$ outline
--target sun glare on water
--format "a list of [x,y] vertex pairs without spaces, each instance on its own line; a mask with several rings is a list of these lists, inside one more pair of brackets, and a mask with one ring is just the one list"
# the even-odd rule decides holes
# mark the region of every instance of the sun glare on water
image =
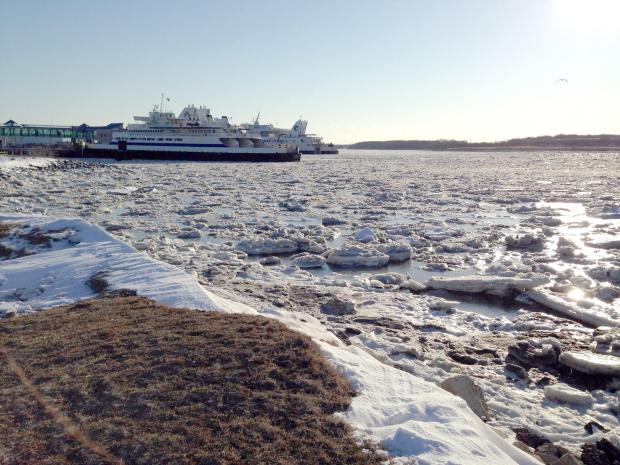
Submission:
[[620,32],[620,0],[553,0],[554,17],[560,27],[571,31],[584,32]]
[[578,301],[584,298],[584,291],[578,288],[574,288],[568,292],[567,296],[572,300],[576,300]]

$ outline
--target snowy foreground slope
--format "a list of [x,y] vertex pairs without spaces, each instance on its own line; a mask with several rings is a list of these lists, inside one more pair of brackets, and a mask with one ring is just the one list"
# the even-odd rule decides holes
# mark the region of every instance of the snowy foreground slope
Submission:
[[[264,316],[276,318],[294,329],[309,335],[319,344],[327,358],[348,377],[359,394],[343,415],[362,435],[380,443],[397,463],[442,464],[540,464],[537,460],[513,446],[488,427],[469,409],[464,401],[432,384],[381,362],[361,348],[346,345],[311,316],[297,312],[274,310],[263,311]],[[0,217],[0,222],[9,223],[52,238],[48,245],[41,247],[27,243],[27,234],[15,240],[14,246],[28,248],[29,255],[0,261],[0,313],[15,312],[22,313],[59,305],[94,296],[95,292],[85,283],[98,272],[102,272],[111,288],[136,290],[139,294],[172,306],[245,313],[259,313],[245,305],[225,300],[204,289],[193,277],[173,266],[156,261],[114,238],[97,226],[79,220],[14,215]]]

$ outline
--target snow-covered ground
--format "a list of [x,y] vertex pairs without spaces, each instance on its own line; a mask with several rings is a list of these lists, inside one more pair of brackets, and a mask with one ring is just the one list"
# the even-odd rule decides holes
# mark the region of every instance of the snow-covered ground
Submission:
[[79,217],[91,221],[150,257],[185,270],[216,295],[234,299],[260,311],[295,310],[316,318],[332,335],[371,354],[377,360],[435,384],[461,373],[470,376],[483,391],[489,411],[487,422],[497,428],[527,427],[572,450],[601,438],[603,431],[583,428],[592,421],[618,431],[618,383],[585,385],[584,379],[567,375],[564,353],[578,353],[577,361],[603,345],[607,356],[616,358],[620,349],[618,332],[592,326],[617,326],[620,319],[620,251],[616,240],[620,231],[619,154],[511,153],[496,154],[347,152],[335,157],[305,157],[301,163],[280,165],[163,163],[72,163],[40,168],[15,168],[0,177],[0,211]]

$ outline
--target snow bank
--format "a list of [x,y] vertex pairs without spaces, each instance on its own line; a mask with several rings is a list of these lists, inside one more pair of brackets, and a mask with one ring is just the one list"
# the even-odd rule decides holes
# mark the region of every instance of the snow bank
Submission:
[[620,320],[618,317],[617,311],[612,308],[607,309],[597,305],[586,308],[575,303],[566,301],[559,296],[546,289],[532,289],[526,294],[530,299],[552,310],[574,319],[591,325],[596,327],[603,326],[611,326],[613,327],[620,326]]
[[436,385],[425,381],[376,359],[362,348],[353,345],[347,346],[313,317],[306,314],[272,309],[262,314],[281,320],[290,328],[306,334],[319,344],[323,352],[333,365],[350,380],[358,394],[353,400],[348,410],[342,415],[357,431],[379,443],[386,449],[396,464],[411,464],[414,457],[420,465],[437,465],[441,464],[478,465],[485,463],[497,465],[509,464],[540,465],[538,461],[501,438],[483,422],[476,415],[462,399],[445,391]]
[[[447,392],[436,385],[425,381],[379,360],[360,347],[345,344],[313,317],[305,313],[268,309],[261,314],[278,319],[289,327],[311,336],[332,364],[349,379],[358,394],[342,416],[361,434],[380,443],[394,459],[395,464],[439,465],[444,464],[477,465],[483,463],[498,465],[539,465],[538,461],[501,438],[476,416],[462,399]],[[94,296],[92,291],[84,282],[98,271],[107,270],[106,278],[113,287],[133,289],[142,295],[172,306],[246,313],[258,313],[246,306],[219,298],[204,289],[189,275],[170,265],[157,262],[114,238],[100,228],[77,219],[61,220],[22,216],[0,216],[0,221],[20,222],[38,226],[41,230],[69,227],[77,231],[73,245],[69,247],[0,263],[0,309],[24,311],[70,303],[75,300]],[[22,300],[10,299],[18,288],[22,294]]]
[[248,307],[232,304],[212,294],[199,285],[193,277],[173,266],[152,259],[113,237],[99,227],[77,219],[57,220],[34,216],[0,216],[0,220],[15,223],[25,223],[39,228],[43,231],[69,228],[76,231],[71,240],[79,243],[67,248],[49,251],[8,261],[0,261],[0,313],[11,312],[19,313],[71,303],[77,300],[94,297],[95,293],[85,282],[98,271],[106,271],[105,279],[113,290],[121,288],[135,290],[138,294],[171,306],[196,308],[204,310],[218,310],[230,312],[257,313]]

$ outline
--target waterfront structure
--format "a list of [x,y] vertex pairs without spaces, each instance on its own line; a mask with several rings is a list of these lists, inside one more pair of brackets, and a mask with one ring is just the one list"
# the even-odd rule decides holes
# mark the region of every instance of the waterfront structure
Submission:
[[65,144],[80,141],[95,142],[93,141],[110,142],[112,133],[115,129],[122,128],[122,123],[114,123],[104,126],[91,126],[84,124],[77,126],[42,125],[28,124],[20,124],[13,120],[9,120],[0,127],[0,147],[24,147],[36,145],[46,145],[51,146]]

